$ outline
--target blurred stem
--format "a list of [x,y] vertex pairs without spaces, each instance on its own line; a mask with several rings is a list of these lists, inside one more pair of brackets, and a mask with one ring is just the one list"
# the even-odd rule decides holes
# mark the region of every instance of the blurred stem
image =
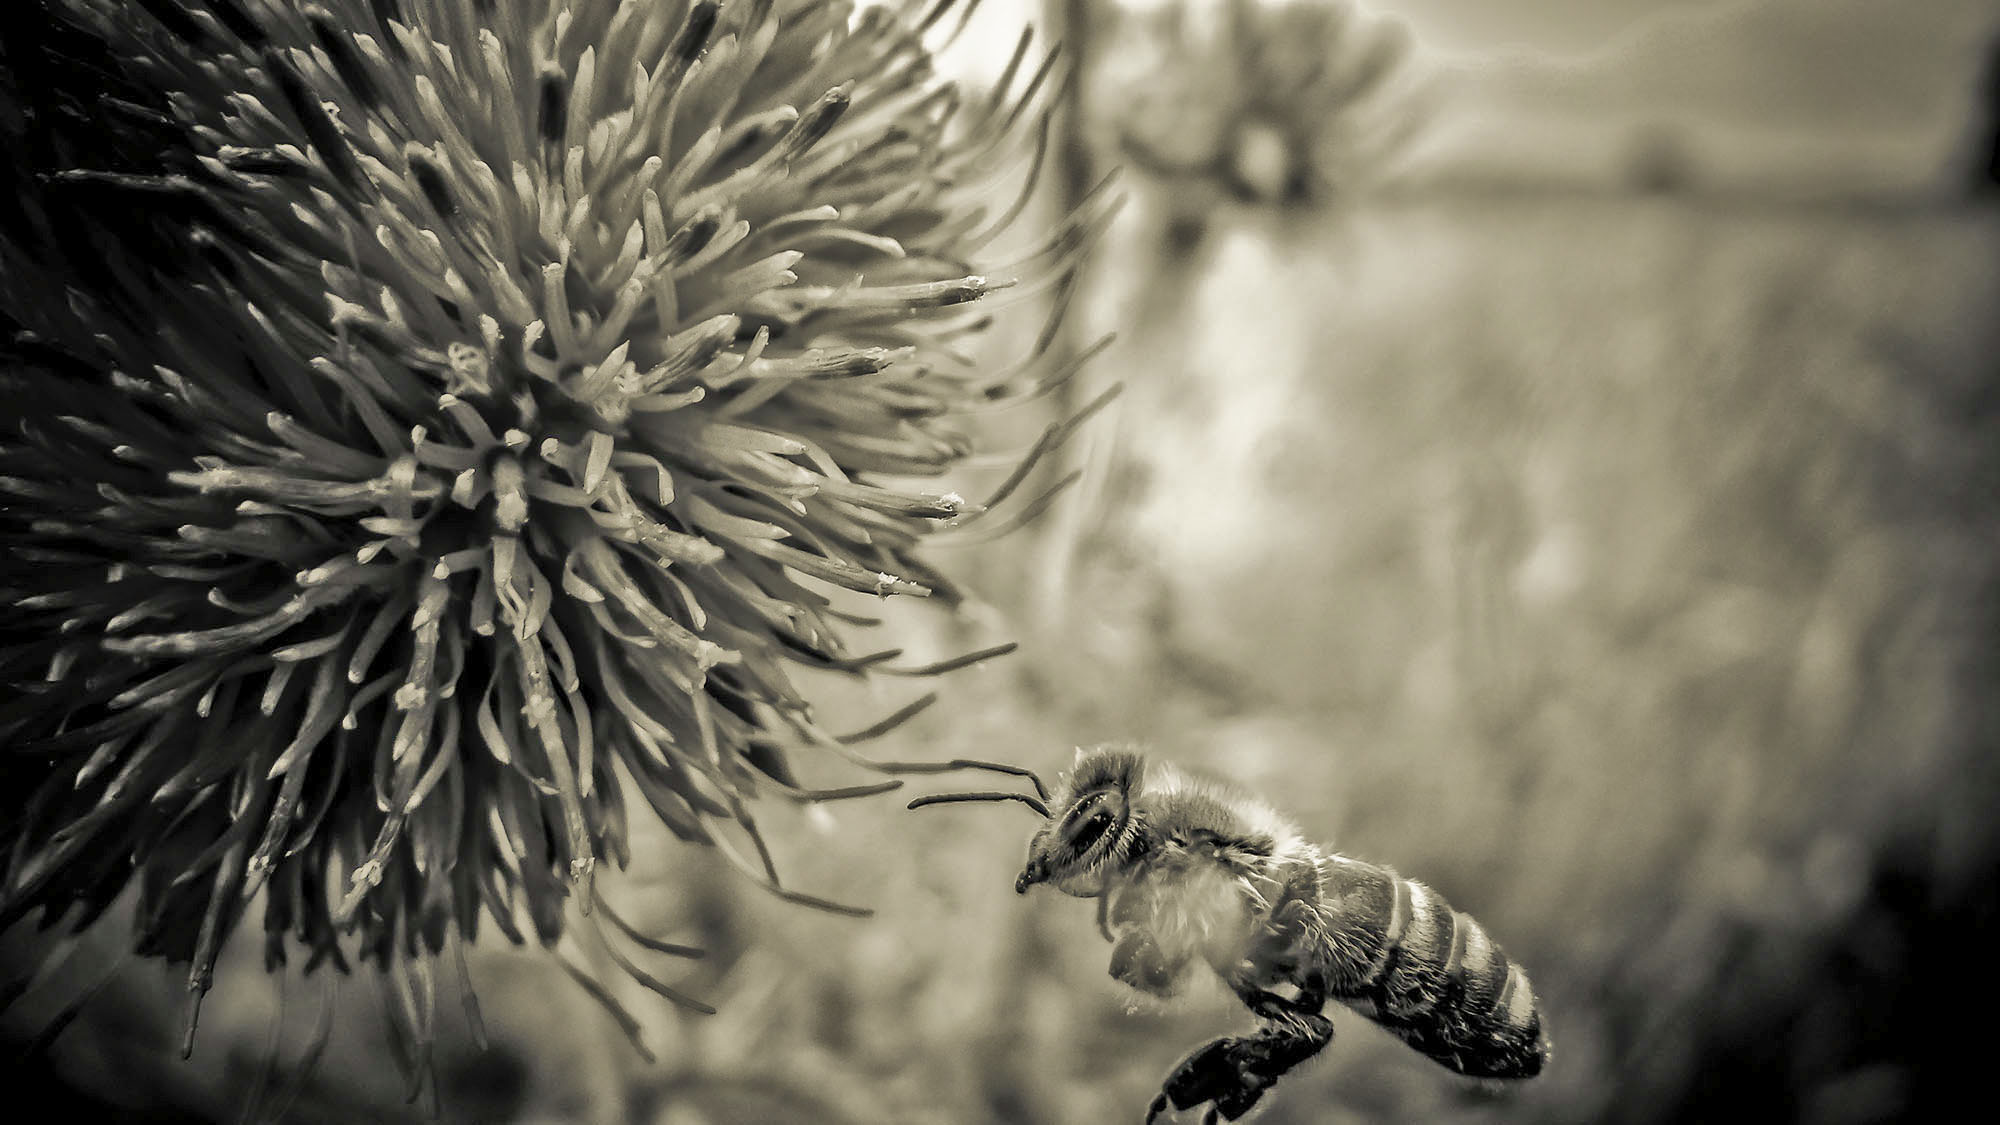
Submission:
[[[1042,23],[1050,42],[1059,44],[1067,61],[1067,80],[1062,84],[1056,121],[1048,205],[1055,216],[1070,215],[1083,200],[1100,173],[1085,129],[1085,92],[1093,61],[1094,10],[1109,0],[1042,0]],[[1032,588],[1027,592],[1031,621],[1038,629],[1061,621],[1080,537],[1097,507],[1096,496],[1102,472],[1088,473],[1077,488],[1047,515],[1030,551],[1035,558]],[[1047,360],[1052,367],[1068,363],[1083,346],[1080,334],[1095,330],[1086,325],[1088,305],[1081,290],[1061,324]],[[1068,418],[1096,391],[1082,378],[1060,386],[1051,401],[1056,418]],[[1052,480],[1083,466],[1096,442],[1087,436],[1059,452],[1049,474]]]
[[[1044,11],[1043,22],[1051,42],[1059,43],[1068,61],[1069,78],[1062,88],[1062,107],[1057,123],[1057,141],[1054,154],[1054,204],[1058,214],[1069,214],[1082,200],[1098,175],[1084,127],[1084,88],[1092,61],[1092,7],[1106,0],[1043,0]],[[1064,403],[1074,405],[1077,393],[1073,385],[1064,388]]]

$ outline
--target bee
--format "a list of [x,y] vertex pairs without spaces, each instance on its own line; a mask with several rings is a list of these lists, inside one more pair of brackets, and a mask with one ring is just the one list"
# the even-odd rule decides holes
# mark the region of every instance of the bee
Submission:
[[1550,1050],[1529,978],[1472,917],[1454,910],[1437,892],[1390,869],[1323,850],[1302,838],[1297,828],[1260,799],[1118,746],[1082,750],[1051,796],[1031,773],[1038,795],[1015,792],[948,793],[916,798],[909,807],[968,801],[1019,801],[1049,822],[1034,834],[1014,889],[1021,894],[1038,885],[1098,902],[1098,928],[1113,945],[1109,975],[1141,992],[1162,998],[1177,995],[1200,965],[1212,970],[1261,1021],[1254,1036],[1218,1038],[1187,1055],[1166,1078],[1145,1119],[1207,1105],[1204,1122],[1239,1119],[1281,1077],[1323,1050],[1335,1031],[1322,1009],[1336,1000],[1458,1074],[1491,1079],[1526,1079],[1541,1073]]

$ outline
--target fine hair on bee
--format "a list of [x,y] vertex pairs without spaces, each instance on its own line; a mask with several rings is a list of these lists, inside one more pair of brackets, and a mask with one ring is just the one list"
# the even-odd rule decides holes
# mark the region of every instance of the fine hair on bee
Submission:
[[1262,1022],[1255,1035],[1217,1038],[1187,1056],[1168,1076],[1146,1117],[1207,1106],[1203,1121],[1238,1120],[1283,1075],[1324,1049],[1335,1029],[1321,1011],[1329,999],[1354,1010],[1423,1054],[1459,1074],[1485,1079],[1527,1079],[1541,1073],[1551,1051],[1528,976],[1471,917],[1454,909],[1434,890],[1384,867],[1323,850],[1263,801],[1226,784],[1201,778],[1123,746],[1079,749],[1075,762],[1050,790],[1030,771],[1007,769],[1033,780],[1037,793],[990,791],[934,794],[909,801],[910,809],[949,803],[1014,801],[1031,807],[1047,822],[1034,833],[1014,889],[1023,894],[1037,884],[1098,902],[1098,927],[1114,945],[1109,974],[1135,989],[1160,998],[1178,994],[1201,964],[1213,971]]

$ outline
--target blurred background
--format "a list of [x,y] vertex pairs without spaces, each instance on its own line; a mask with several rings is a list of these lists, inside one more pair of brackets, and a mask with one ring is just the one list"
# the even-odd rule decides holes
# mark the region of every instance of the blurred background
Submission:
[[[988,0],[945,63],[975,88],[998,79],[1024,21],[1063,41],[1078,75],[1023,241],[1115,166],[1128,201],[1073,298],[1057,347],[1077,354],[1117,331],[1061,402],[977,421],[994,457],[960,489],[979,495],[1049,420],[1122,383],[1070,453],[1085,482],[1017,535],[937,549],[984,597],[963,620],[890,603],[896,642],[941,656],[1012,638],[1021,651],[942,682],[943,702],[869,748],[880,758],[998,757],[1057,774],[1079,745],[1122,739],[1265,793],[1318,841],[1427,881],[1476,918],[1533,974],[1556,1053],[1543,1078],[1503,1090],[1457,1078],[1344,1012],[1332,1048],[1265,1098],[1262,1122],[1669,1122],[1720,1117],[1841,1124],[1935,1118],[1983,1079],[1984,1045],[1962,1020],[1987,1008],[2000,888],[2000,705],[1995,702],[2000,526],[2000,12],[1990,0],[1412,0],[1370,11],[1336,0],[1228,4],[1165,0]],[[101,992],[21,1085],[131,1120],[412,1120],[558,1122],[1134,1122],[1183,1053],[1252,1022],[1218,985],[1171,1007],[1137,1003],[1110,981],[1088,902],[1010,892],[1034,818],[1010,804],[904,812],[903,798],[955,784],[920,780],[896,796],[802,810],[768,833],[793,886],[876,910],[860,921],[788,907],[658,832],[606,891],[643,931],[712,950],[671,983],[721,1009],[694,1016],[607,972],[658,1063],[537,950],[468,950],[490,1048],[444,1017],[438,1100],[412,1103],[382,1041],[378,981],[266,978],[253,941],[226,958],[191,1062],[176,1058],[179,978],[159,965],[115,962],[118,933],[87,935],[49,979]],[[835,729],[862,729],[930,685],[810,683]],[[1004,363],[1043,327],[1047,299],[1003,312],[988,341]],[[54,1009],[20,1004],[5,1029],[25,1043]],[[322,1020],[332,1039],[308,1075],[297,1067]]]

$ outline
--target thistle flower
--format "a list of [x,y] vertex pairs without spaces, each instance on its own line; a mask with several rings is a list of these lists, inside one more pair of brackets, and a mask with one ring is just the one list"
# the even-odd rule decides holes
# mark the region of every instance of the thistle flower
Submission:
[[1427,97],[1410,64],[1414,40],[1407,22],[1370,11],[1351,0],[1232,0],[1211,9],[1171,0],[1154,11],[1126,16],[1148,27],[1159,48],[1145,74],[1123,76],[1114,117],[1120,150],[1133,164],[1168,179],[1212,184],[1243,203],[1298,205],[1318,201],[1376,180],[1428,117]]
[[[971,264],[1019,204],[991,215],[957,190],[989,182],[1047,132],[1039,95],[1052,68],[1014,68],[992,97],[971,99],[931,74],[931,46],[952,3],[888,10],[794,0],[586,0],[471,3],[416,0],[47,0],[48,49],[23,48],[0,110],[16,160],[0,222],[1,385],[20,410],[0,437],[0,517],[10,549],[0,576],[4,845],[0,925],[34,911],[80,929],[136,882],[136,952],[190,965],[189,1036],[221,942],[261,893],[267,962],[374,963],[389,977],[406,1046],[428,1039],[434,959],[489,921],[510,940],[554,944],[590,905],[593,864],[625,861],[628,801],[797,902],[833,906],[779,884],[751,817],[759,796],[814,800],[874,793],[898,783],[808,789],[791,764],[802,753],[855,755],[817,723],[789,671],[892,669],[893,652],[855,653],[845,591],[955,599],[956,588],[917,553],[926,534],[982,519],[1073,426],[1054,425],[987,505],[898,482],[942,476],[972,451],[957,415],[1039,394],[1075,371],[1046,362],[1051,329],[1013,370],[981,374],[953,345],[986,321],[964,307],[1007,285]],[[1061,286],[1105,214],[1101,194],[1006,272]],[[624,941],[673,954],[602,909]],[[869,763],[890,772],[966,765]]]

